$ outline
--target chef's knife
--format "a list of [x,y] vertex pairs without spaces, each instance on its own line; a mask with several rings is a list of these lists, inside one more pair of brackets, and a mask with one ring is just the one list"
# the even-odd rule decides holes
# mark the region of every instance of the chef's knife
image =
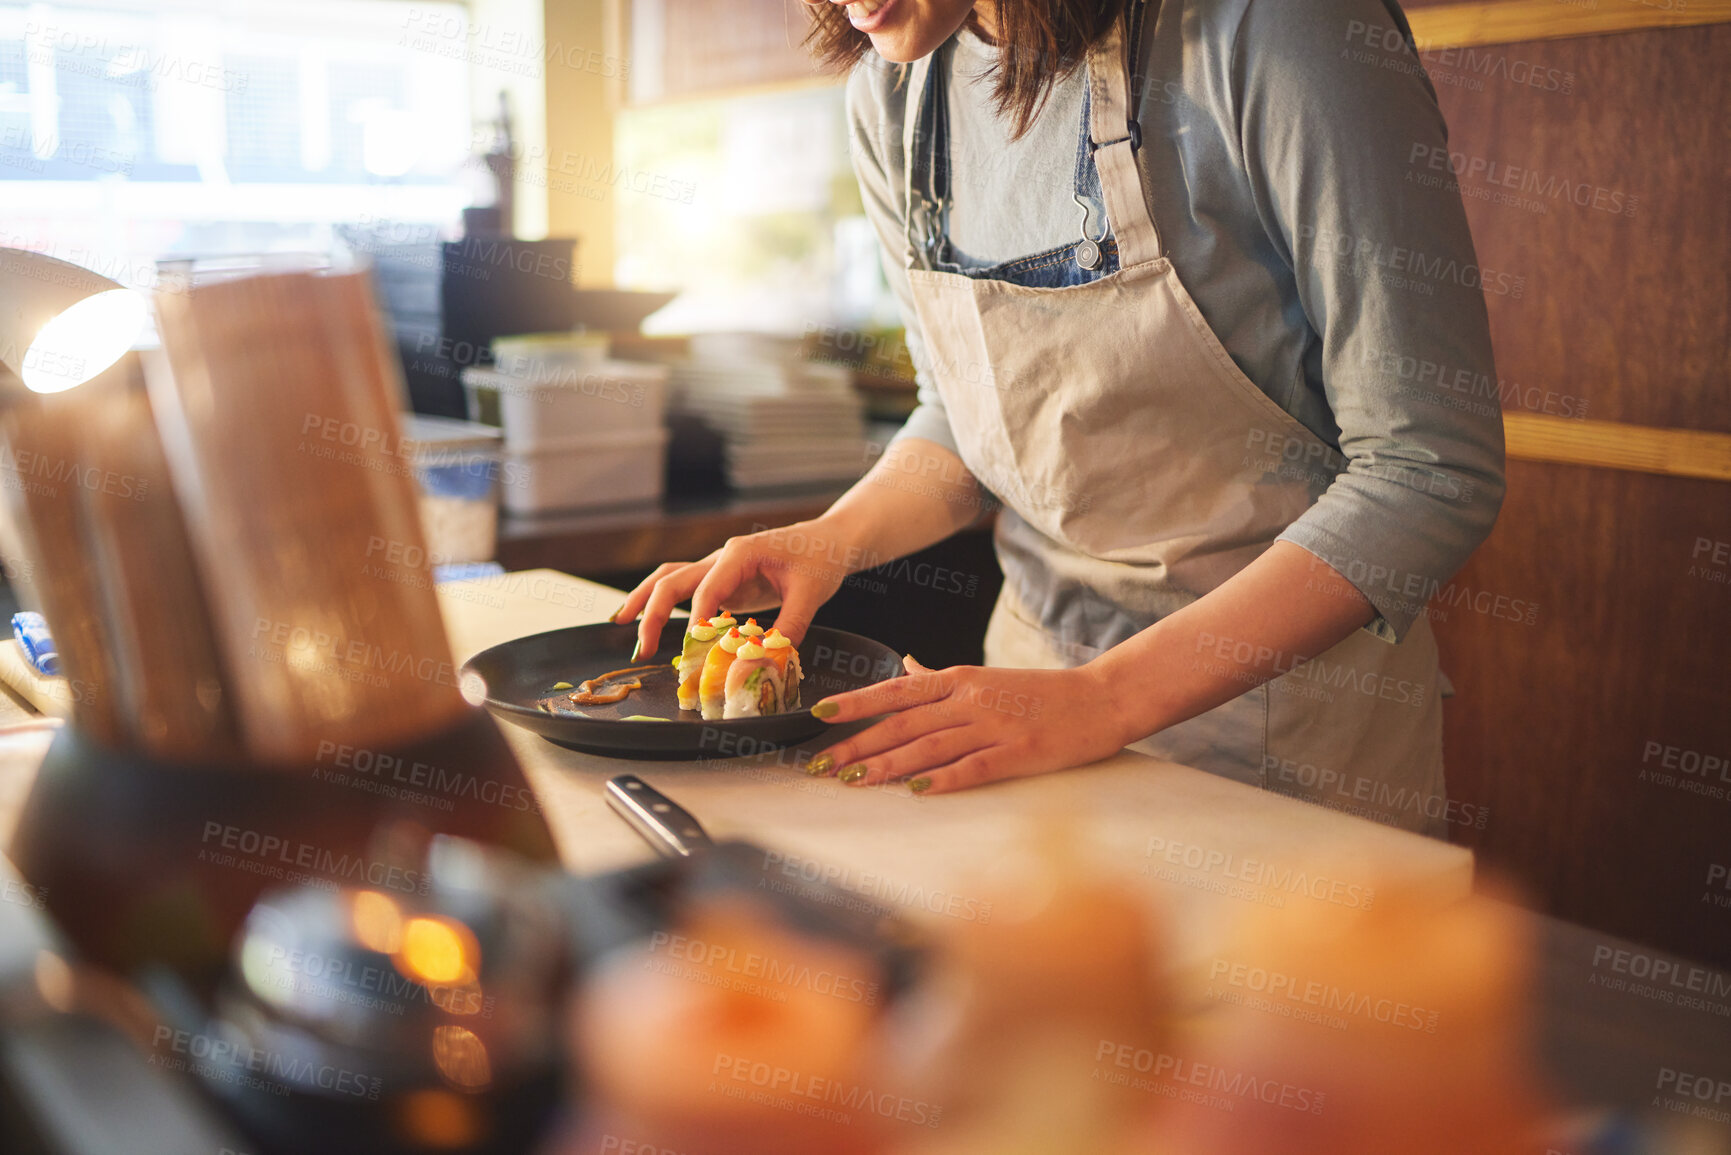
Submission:
[[791,928],[868,952],[881,968],[884,993],[891,998],[908,988],[915,976],[922,955],[917,935],[888,908],[869,895],[805,877],[800,870],[784,870],[785,857],[745,841],[714,842],[691,814],[635,775],[625,774],[607,780],[607,803],[661,854],[663,860],[610,875],[590,883],[590,900],[637,918],[642,935],[675,923],[684,904],[706,896],[747,894],[769,905]]
[[712,841],[695,817],[635,775],[625,774],[607,780],[606,793],[608,804],[661,855],[668,858],[689,857],[696,851],[711,848]]

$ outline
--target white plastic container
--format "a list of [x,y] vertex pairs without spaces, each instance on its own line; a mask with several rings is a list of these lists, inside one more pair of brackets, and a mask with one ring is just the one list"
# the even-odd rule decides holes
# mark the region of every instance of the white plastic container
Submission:
[[471,418],[500,426],[508,451],[526,453],[575,438],[610,434],[643,433],[661,427],[666,407],[668,368],[662,365],[620,361],[570,363],[526,358],[504,360],[492,367],[469,367],[462,374]]
[[485,562],[494,557],[502,466],[499,430],[471,422],[409,413],[404,418],[404,449],[410,458],[419,491],[419,509],[430,563],[435,564]]
[[664,490],[668,429],[656,428],[542,442],[529,450],[507,450],[504,459],[502,498],[505,509],[513,514],[531,514],[656,501]]

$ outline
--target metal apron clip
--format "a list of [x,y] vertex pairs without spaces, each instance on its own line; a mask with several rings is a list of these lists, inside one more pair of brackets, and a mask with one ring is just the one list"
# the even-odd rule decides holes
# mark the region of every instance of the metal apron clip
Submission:
[[1090,207],[1082,198],[1079,192],[1073,192],[1073,200],[1082,209],[1081,232],[1081,240],[1077,245],[1074,257],[1076,263],[1080,268],[1091,271],[1100,267],[1104,259],[1101,243],[1105,241],[1110,232],[1110,222],[1104,222],[1098,239],[1088,236],[1088,219],[1090,212]]

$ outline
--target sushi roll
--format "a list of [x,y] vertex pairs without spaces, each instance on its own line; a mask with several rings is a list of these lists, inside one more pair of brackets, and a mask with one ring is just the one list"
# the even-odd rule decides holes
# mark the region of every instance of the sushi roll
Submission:
[[777,665],[781,681],[781,710],[797,709],[800,704],[800,686],[802,675],[797,648],[776,628],[772,627],[764,636],[761,641],[769,656]]
[[748,639],[742,636],[737,628],[731,628],[715,642],[706,655],[699,679],[699,700],[702,717],[707,720],[721,719],[724,715],[725,687],[728,669],[734,662],[736,653]]
[[706,659],[710,650],[732,624],[733,619],[727,617],[725,626],[715,619],[696,619],[689,622],[683,641],[681,653],[673,661],[674,668],[679,672],[678,703],[681,710],[695,711],[699,709],[699,686]]
[[781,667],[758,638],[745,638],[726,674],[723,719],[763,716],[781,712]]

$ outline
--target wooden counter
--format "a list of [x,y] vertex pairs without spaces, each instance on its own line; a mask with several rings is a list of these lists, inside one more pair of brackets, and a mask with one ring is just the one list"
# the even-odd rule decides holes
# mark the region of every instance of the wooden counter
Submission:
[[[1284,871],[1374,888],[1421,880],[1463,894],[1472,884],[1471,852],[1128,752],[1080,769],[921,799],[900,788],[858,790],[806,777],[795,766],[801,751],[696,762],[623,761],[567,751],[509,725],[501,727],[528,774],[569,869],[586,874],[644,861],[652,852],[603,802],[602,785],[613,773],[636,772],[687,806],[719,837],[749,837],[782,854],[787,862],[828,873],[840,885],[926,921],[1010,914],[1026,889],[1029,834],[1056,816],[1068,816],[1100,865],[1130,882],[1165,916],[1171,958],[1180,962],[1216,948],[1246,914],[1289,910],[1301,916],[1327,900],[1274,881]],[[1537,917],[1539,1051],[1569,1102],[1643,1110],[1659,1066],[1706,1072],[1731,1044],[1731,1018],[1723,1010],[1731,978],[1671,961],[1702,999],[1659,1001],[1637,984],[1606,981],[1653,968],[1658,953],[1575,926]],[[620,591],[546,570],[440,587],[440,600],[456,657],[525,633],[602,620],[620,603]],[[50,736],[41,723],[32,729],[0,730],[0,839],[6,839]],[[33,912],[0,904],[0,922]]]
[[[746,838],[783,852],[804,869],[821,871],[878,900],[902,905],[914,917],[962,916],[1014,899],[1024,881],[1031,836],[1054,818],[1070,819],[1104,868],[1134,881],[1163,915],[1172,915],[1181,956],[1215,947],[1244,913],[1346,902],[1335,881],[1364,893],[1404,882],[1433,884],[1464,895],[1473,883],[1472,855],[1467,850],[1253,788],[1189,768],[1126,752],[1088,767],[931,798],[916,797],[902,785],[862,790],[806,776],[798,767],[821,746],[691,762],[615,759],[565,750],[513,725],[502,728],[537,793],[568,868],[585,874],[648,860],[652,851],[604,803],[604,781],[618,773],[636,773],[690,809],[716,838]],[[511,637],[607,619],[624,598],[619,590],[543,570],[439,587],[453,649],[459,660]]]

